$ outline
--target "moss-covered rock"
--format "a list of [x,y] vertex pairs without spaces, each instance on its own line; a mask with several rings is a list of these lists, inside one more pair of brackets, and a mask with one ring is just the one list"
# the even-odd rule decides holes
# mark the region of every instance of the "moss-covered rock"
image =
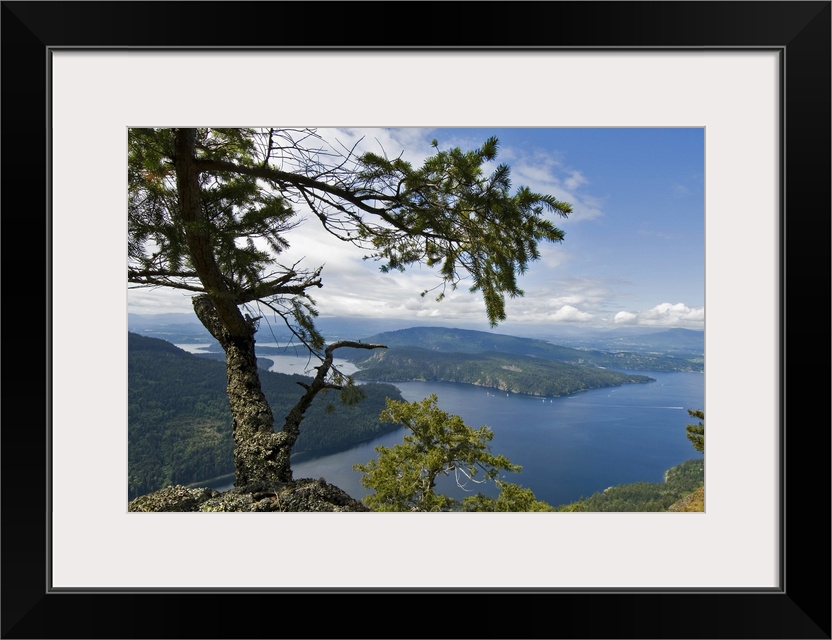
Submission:
[[322,479],[303,479],[269,485],[256,484],[221,492],[206,488],[190,488],[180,485],[170,486],[137,498],[128,503],[129,512],[260,512],[264,511],[297,512],[362,512],[371,511],[364,504],[350,496],[342,490]]
[[217,495],[221,495],[217,491],[206,488],[190,488],[180,485],[174,485],[137,498],[128,503],[128,511],[139,512],[185,512],[198,511],[201,504]]

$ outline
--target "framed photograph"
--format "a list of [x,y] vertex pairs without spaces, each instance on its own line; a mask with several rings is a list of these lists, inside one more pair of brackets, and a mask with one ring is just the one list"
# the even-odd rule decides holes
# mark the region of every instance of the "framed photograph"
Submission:
[[[830,292],[830,2],[759,2],[317,3],[149,3],[4,2],[2,6],[6,332],[3,450],[3,638],[136,637],[326,637],[830,638],[829,427],[817,424],[817,399],[828,397],[828,380],[813,363],[828,355],[829,316],[806,303]],[[139,514],[126,512],[127,311],[124,280],[128,127],[212,126],[562,128],[691,128],[705,132],[705,387],[709,432],[706,468],[707,507],[703,513],[407,514]],[[408,608],[404,630],[368,622],[366,615],[379,596]],[[452,621],[413,613],[417,599],[475,607]],[[309,605],[327,607],[325,616],[285,616],[287,597],[294,613]],[[248,613],[224,622],[199,612],[231,611],[242,601]],[[553,612],[552,621],[530,612]]]

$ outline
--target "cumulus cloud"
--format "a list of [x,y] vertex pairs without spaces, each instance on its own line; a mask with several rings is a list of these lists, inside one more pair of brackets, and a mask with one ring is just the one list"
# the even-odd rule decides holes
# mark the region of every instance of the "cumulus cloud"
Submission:
[[[481,294],[468,292],[469,281],[462,282],[457,290],[446,289],[443,301],[436,301],[442,282],[436,269],[415,266],[405,272],[381,273],[378,262],[362,259],[368,251],[331,237],[311,212],[298,211],[306,220],[286,236],[292,246],[279,257],[279,263],[313,269],[323,265],[323,288],[311,291],[321,315],[434,320],[447,323],[486,322],[485,306]],[[666,302],[641,312],[653,302],[638,302],[637,292],[648,290],[639,271],[623,266],[617,270],[603,268],[604,255],[597,263],[572,247],[568,228],[566,243],[542,243],[540,260],[532,264],[517,282],[526,295],[506,300],[507,322],[553,324],[682,326],[702,328],[705,310]],[[554,220],[557,227],[603,216],[603,199],[591,195],[592,186],[586,174],[568,165],[556,149],[543,152],[504,147],[498,160],[510,164],[514,186],[524,185],[572,204],[575,212],[566,219]],[[441,148],[478,146],[483,141],[466,135],[466,129],[448,131],[448,138],[442,131],[415,127],[402,129],[318,129],[337,148],[388,154],[388,158],[401,156],[416,166],[433,152],[429,142],[436,136]],[[131,291],[128,296],[129,311],[142,313],[176,310],[193,314],[189,293],[157,289]],[[641,229],[638,233],[649,239],[672,239],[672,225],[665,230]],[[583,238],[592,238],[593,224],[582,228]],[[603,175],[595,175],[595,179],[603,184]]]
[[625,311],[621,311],[616,313],[614,317],[614,324],[637,324],[638,315],[634,313]]
[[580,322],[585,323],[591,321],[593,318],[592,314],[580,311],[580,310],[570,305],[565,305],[554,313],[550,315],[551,320],[561,322]]
[[571,276],[554,278],[533,270],[525,276],[521,284],[526,293],[526,299],[529,304],[550,309],[558,309],[566,305],[572,306],[596,315],[603,312],[615,292],[623,286],[620,280],[612,280],[608,278]]
[[555,295],[551,288],[531,292],[526,296],[506,300],[507,321],[512,323],[529,324],[554,324],[561,323],[590,325],[597,322],[599,317],[589,310],[594,306],[581,295]]
[[662,303],[646,311],[636,313],[625,311],[618,312],[613,319],[616,324],[633,324],[645,326],[680,327],[699,326],[704,322],[704,308],[692,308],[682,303]]

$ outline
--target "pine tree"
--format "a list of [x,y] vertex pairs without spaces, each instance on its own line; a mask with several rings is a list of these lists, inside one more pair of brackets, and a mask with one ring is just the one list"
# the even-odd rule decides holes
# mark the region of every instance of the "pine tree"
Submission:
[[687,437],[691,442],[696,450],[704,453],[704,412],[701,410],[690,410],[689,408],[688,413],[692,418],[696,418],[701,421],[697,424],[686,424],[686,433]]
[[[362,475],[361,482],[364,487],[373,490],[363,501],[376,511],[418,511],[423,512],[456,510],[463,506],[465,511],[548,511],[554,509],[545,503],[536,500],[531,490],[503,481],[500,476],[501,471],[520,472],[521,467],[510,462],[505,456],[491,454],[489,445],[494,433],[486,426],[475,429],[465,424],[460,416],[446,413],[437,407],[438,397],[434,394],[418,402],[387,401],[387,407],[380,417],[383,421],[403,425],[408,431],[401,443],[389,448],[381,446],[374,448],[379,455],[365,464],[353,465]],[[469,486],[492,481],[501,489],[497,500],[480,494],[464,500],[462,505],[448,496],[436,492],[436,481],[441,476],[453,476],[458,486]]]
[[465,498],[462,505],[464,511],[499,512],[551,512],[556,510],[552,505],[537,499],[531,489],[515,484],[499,480],[495,482],[500,490],[498,496],[494,498],[481,494]]
[[[303,223],[301,207],[312,209],[313,217],[330,234],[365,251],[385,271],[403,270],[418,263],[436,267],[441,280],[439,297],[469,277],[471,292],[481,292],[492,327],[505,319],[505,298],[523,295],[516,278],[538,257],[540,241],[561,242],[564,234],[545,215],[567,216],[570,205],[520,186],[512,195],[509,166],[501,165],[487,175],[482,164],[496,160],[499,142],[493,137],[474,151],[438,150],[417,169],[402,159],[329,147],[315,130],[297,129],[210,128],[190,129],[145,128],[128,131],[128,283],[135,287],[171,287],[191,294],[195,314],[226,352],[227,391],[233,419],[236,486],[292,480],[290,455],[306,410],[320,391],[338,389],[347,402],[360,398],[360,390],[333,365],[334,351],[343,347],[373,349],[385,346],[342,341],[328,345],[314,324],[318,313],[312,293],[323,285],[322,266],[283,265],[279,258],[288,245],[285,233]],[[276,432],[274,416],[262,392],[257,371],[254,338],[263,310],[274,312],[320,362],[316,375]]]

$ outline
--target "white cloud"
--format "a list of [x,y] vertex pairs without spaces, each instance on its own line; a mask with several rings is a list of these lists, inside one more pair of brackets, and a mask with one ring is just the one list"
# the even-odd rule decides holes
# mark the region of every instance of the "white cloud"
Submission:
[[128,312],[145,315],[165,313],[193,313],[193,308],[191,300],[194,294],[165,288],[130,288],[127,295],[128,303]]
[[551,320],[558,322],[578,322],[585,323],[590,321],[593,319],[593,315],[579,310],[571,305],[565,305],[557,311],[549,316]]
[[[585,193],[577,193],[581,188],[589,184],[587,177],[579,170],[564,165],[557,151],[537,151],[530,153],[509,147],[500,147],[498,162],[484,164],[484,171],[493,170],[498,163],[510,163],[513,186],[525,185],[537,192],[551,194],[561,201],[569,202],[574,209],[568,220],[586,220],[603,216],[602,200]],[[452,137],[443,136],[443,130],[417,127],[401,128],[340,128],[320,129],[316,132],[337,149],[344,150],[355,148],[356,153],[372,152],[392,158],[400,156],[416,167],[435,151],[430,144],[435,137],[438,141],[440,150],[458,146],[464,149],[473,149],[484,143],[483,139],[464,136],[456,129]]]
[[430,144],[433,137],[433,129],[413,127],[411,128],[392,129],[388,128],[321,129],[317,131],[323,138],[332,144],[336,150],[347,151],[355,146],[356,153],[372,152],[392,159],[401,156],[405,160],[415,165],[421,164],[432,151]]
[[525,287],[527,292],[525,296],[506,300],[507,321],[511,323],[534,324],[578,323],[587,325],[598,322],[598,317],[594,311],[600,306],[597,302],[576,291],[572,293],[562,293],[561,283],[552,283],[543,286]]
[[[517,186],[524,185],[537,192],[551,194],[561,201],[569,202],[574,209],[568,220],[583,220],[596,218],[603,215],[601,200],[577,191],[590,182],[580,170],[564,166],[557,152],[539,151],[530,153],[509,147],[501,147],[497,161],[485,164],[483,169],[487,172],[496,168],[497,164],[505,162],[511,166],[512,185]],[[368,151],[385,154],[389,157],[401,156],[416,167],[435,151],[429,144],[435,137],[438,141],[440,150],[458,146],[464,149],[472,149],[480,146],[485,140],[478,138],[460,136],[460,131],[454,131],[452,137],[443,136],[442,130],[413,127],[400,129],[322,129],[317,132],[339,149],[352,148],[354,144],[358,153]]]
[[566,188],[570,190],[574,190],[583,185],[588,183],[588,181],[579,171],[573,170],[569,174],[569,176],[565,179],[563,183]]
[[[441,283],[437,269],[415,266],[404,272],[380,273],[378,262],[362,259],[368,252],[329,235],[310,212],[298,211],[305,221],[287,236],[292,246],[279,257],[281,263],[289,266],[300,260],[299,267],[310,269],[323,265],[322,278],[324,286],[311,292],[321,316],[336,316],[429,319],[445,323],[487,322],[482,296],[468,291],[469,282],[463,281],[456,291],[447,288],[445,300],[436,301]],[[507,323],[579,323],[587,325],[611,325],[684,326],[702,328],[705,310],[665,302],[645,311],[634,311],[640,306],[633,292],[644,286],[638,274],[623,268],[619,277],[586,274],[577,276],[575,271],[590,263],[569,244],[569,233],[564,244],[542,243],[540,261],[531,264],[518,283],[527,295],[506,301]],[[566,166],[557,151],[528,153],[506,147],[501,150],[499,161],[510,163],[514,186],[525,185],[537,192],[549,193],[574,205],[575,212],[566,219],[555,219],[556,226],[603,216],[603,200],[585,192],[590,182],[582,171]],[[386,152],[389,157],[401,156],[417,166],[433,151],[429,143],[436,136],[442,149],[457,146],[468,148],[481,144],[482,140],[464,139],[458,130],[455,139],[441,137],[443,131],[420,128],[369,129],[320,129],[319,133],[342,148],[358,144],[356,151]],[[135,313],[192,312],[189,293],[161,289],[131,290],[128,296],[129,310]],[[660,232],[643,230],[638,233],[658,239]],[[593,230],[583,227],[587,235]]]
[[613,321],[617,324],[635,324],[645,326],[695,327],[700,328],[704,320],[704,308],[691,308],[682,303],[662,303],[646,311],[636,313],[623,311],[616,314]]
[[573,210],[567,219],[571,221],[595,219],[603,215],[602,203],[601,199],[579,192],[582,186],[589,184],[589,180],[580,171],[564,166],[556,153],[538,151],[530,155],[519,156],[514,153],[507,154],[515,161],[511,164],[514,184],[522,184],[537,192],[551,194],[561,201],[570,203]]
[[638,315],[634,313],[625,311],[621,311],[616,313],[614,317],[614,323],[619,324],[637,324]]
[[539,262],[529,268],[534,269],[539,269],[539,264],[546,269],[554,269],[563,265],[569,261],[569,253],[564,249],[562,244],[545,243],[539,246],[540,254]]

